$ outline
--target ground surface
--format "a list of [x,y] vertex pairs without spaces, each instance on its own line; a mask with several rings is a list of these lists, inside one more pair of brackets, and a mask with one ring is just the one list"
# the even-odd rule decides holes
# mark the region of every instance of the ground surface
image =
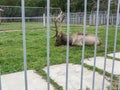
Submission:
[[[103,57],[97,57],[96,60],[96,67],[100,69],[104,70],[104,68],[105,58]],[[113,60],[111,59],[106,59],[106,71],[110,73],[112,73],[113,64]],[[114,74],[119,75],[120,75],[120,68],[119,70],[120,65],[120,61],[115,60],[114,65]],[[89,58],[84,61],[84,62],[89,65],[94,66],[94,58]]]
[[[69,64],[69,71],[68,76],[69,74],[68,81],[68,90],[79,90],[80,88],[80,76],[81,78],[80,74],[81,70],[81,65]],[[63,89],[65,90],[66,86],[65,88],[66,74],[66,64],[62,64],[58,65],[54,65],[50,67],[50,71],[51,73],[50,75],[52,79],[56,81],[59,85],[63,86]],[[88,87],[90,90],[92,90],[92,78],[93,72],[85,68],[84,67],[83,82],[83,90],[87,90]],[[102,90],[102,86],[100,85],[102,85],[102,81],[103,79],[102,75],[98,74],[99,73],[96,73],[95,84],[95,90]],[[109,85],[108,81],[106,79],[105,81],[105,89],[103,90],[107,90],[107,88]],[[46,71],[47,69],[48,68],[43,69]]]
[[[116,52],[118,53],[115,53],[115,58],[116,58],[120,59],[120,52]],[[109,53],[111,54],[108,54],[108,56],[113,57],[113,53]]]
[[[2,75],[1,79],[2,83],[2,90],[25,90],[24,76],[24,72],[16,72],[18,73],[13,73],[5,75]],[[37,74],[32,70],[28,70],[27,72],[28,78],[28,90],[47,90],[47,83],[44,79],[43,80],[41,76]],[[50,86],[50,89],[53,90],[54,90],[53,86]]]
[[[24,67],[23,60],[23,43],[22,36],[21,23],[11,22],[9,23],[2,23],[0,26],[0,67],[1,73],[2,75],[7,74],[9,75],[11,73],[23,71]],[[46,36],[47,32],[46,28],[41,28],[42,24],[34,22],[34,23],[28,22],[30,23],[26,23],[26,45],[27,53],[26,51],[27,57],[27,69],[30,70],[34,70],[38,73],[45,79],[46,79],[46,72],[42,69],[47,66],[46,57],[47,57],[46,42],[47,41]],[[60,65],[66,63],[66,46],[62,46],[58,47],[54,46],[55,42],[55,38],[52,38],[52,36],[56,34],[54,33],[56,32],[52,31],[52,27],[51,26],[50,37],[50,64],[51,66],[56,65]],[[70,47],[69,54],[69,62],[74,64],[81,65],[82,49],[81,45],[80,47]],[[97,49],[97,56],[104,56],[105,51],[106,33],[106,26],[99,26],[99,31],[98,35],[101,39],[102,41],[102,45],[98,46]],[[114,44],[115,30],[115,26],[111,26],[109,27],[108,42],[107,53],[112,53],[114,49]],[[92,58],[94,55],[94,46],[86,46],[85,49],[85,58],[87,61],[87,58]],[[83,26],[78,25],[76,26],[71,26],[70,29],[70,34],[72,34],[78,32],[83,32]],[[96,27],[94,26],[86,26],[86,33],[91,34],[95,34],[96,31]],[[116,52],[120,52],[120,30],[118,30],[118,32]],[[62,90],[60,84],[58,85],[54,82],[54,78],[51,83],[57,90]],[[90,66],[89,64],[84,66],[86,67],[84,68],[91,70],[93,70],[93,66]],[[100,67],[97,67],[96,72],[100,73],[101,75],[103,74],[102,70],[97,69]],[[116,84],[114,87],[118,87],[118,78],[116,81],[115,77],[113,80],[115,80]],[[66,27],[63,27],[63,32],[66,33],[67,28]],[[106,76],[109,77],[112,75],[106,73]],[[114,60],[120,61],[120,59],[118,58]],[[110,56],[108,59],[112,59]]]
[[[1,76],[2,86],[3,90],[24,90],[24,72],[19,72],[15,73],[4,75]],[[81,65],[77,64],[73,64],[69,63],[69,67],[68,74],[69,75],[68,80],[68,89],[71,90],[78,90],[80,89],[80,85]],[[59,65],[54,65],[50,66],[50,75],[51,79],[55,81],[58,85],[62,86],[64,90],[65,90],[66,86],[65,87],[66,75],[66,64],[57,64]],[[32,70],[28,70],[27,72],[28,78],[28,89],[31,90],[47,90],[47,83],[42,77],[37,74]],[[94,71],[89,70],[86,68],[84,68],[83,79],[83,90],[89,89],[92,90],[93,72]],[[95,90],[102,90],[103,75],[100,74],[96,72],[95,75],[95,82],[94,86]],[[105,60],[104,57],[96,57],[96,67],[102,70],[104,70],[104,64]],[[111,59],[106,59],[106,72],[111,73],[113,62],[113,60]],[[120,75],[120,69],[119,71],[120,61],[116,60],[115,61],[114,74],[119,75]],[[84,61],[85,65],[86,64],[93,66],[94,62],[94,58],[89,58]],[[110,87],[110,81],[109,83],[108,78],[105,78],[105,87],[104,85],[105,89],[103,90],[108,90],[108,87]],[[44,69],[47,74],[47,67],[44,68]],[[53,86],[50,86],[51,90],[54,90]],[[120,54],[120,53],[117,53],[117,55]]]

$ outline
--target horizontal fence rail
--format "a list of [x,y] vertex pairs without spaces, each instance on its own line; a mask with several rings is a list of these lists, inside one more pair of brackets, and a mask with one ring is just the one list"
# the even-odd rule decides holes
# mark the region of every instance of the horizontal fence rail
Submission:
[[[75,13],[75,15],[71,14],[70,15],[70,24],[79,24],[83,25],[83,20],[84,16],[81,16],[77,15],[77,17]],[[43,15],[39,16],[33,17],[27,17],[25,18],[26,22],[43,22],[43,19],[45,19],[45,21],[47,21],[47,17],[45,17],[47,16],[43,17]],[[19,17],[11,17],[13,16],[9,17],[6,17],[2,16],[1,19],[2,22],[21,22],[21,19],[23,18]],[[95,25],[96,23],[96,19],[97,19],[95,14],[89,14],[91,15],[87,15],[87,17],[86,24],[89,25]],[[107,15],[99,15],[99,25],[106,25],[107,23]],[[109,22],[110,25],[115,25],[116,21],[116,18],[117,20],[115,13],[114,15],[110,15]],[[53,22],[53,19],[57,16],[51,16],[50,19],[51,17],[50,21]],[[64,21],[64,23],[67,23],[67,15]]]

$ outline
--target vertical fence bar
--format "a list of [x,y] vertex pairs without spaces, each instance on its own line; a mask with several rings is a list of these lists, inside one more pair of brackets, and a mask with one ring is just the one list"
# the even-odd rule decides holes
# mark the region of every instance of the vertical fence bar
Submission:
[[45,27],[46,26],[45,17],[45,12],[43,15],[43,26]]
[[86,21],[87,7],[87,0],[84,0],[84,25],[83,29],[84,27],[83,36],[83,42],[82,51],[82,55],[81,62],[82,60],[81,72],[80,85],[80,90],[84,90],[82,89],[83,83],[83,72],[84,64],[84,60],[85,46],[85,41],[86,27]]
[[[1,69],[0,69],[0,90],[2,90],[2,82],[1,82]],[[0,67],[1,68],[1,67]]]
[[2,90],[1,79],[1,74],[0,77],[0,90]]
[[111,0],[109,0],[108,3],[107,18],[107,22],[106,29],[106,37],[105,46],[105,50],[104,59],[105,59],[104,63],[104,67],[103,78],[102,86],[102,90],[104,90],[105,79],[106,67],[106,62],[107,54],[108,42],[108,35],[109,23],[110,11],[110,6]]
[[117,40],[118,32],[119,19],[119,15],[120,5],[120,0],[118,0],[117,14],[116,25],[115,35],[114,40],[114,46],[113,57],[112,70],[111,77],[110,90],[112,90],[112,84],[113,80],[114,68],[115,61],[116,51]]
[[24,5],[24,0],[21,1],[22,9],[22,32],[23,36],[22,34],[23,38],[23,49],[24,63],[24,71],[25,85],[25,90],[28,90],[27,75],[27,65],[26,52],[26,37],[25,24],[25,5],[24,7],[25,3]]
[[94,61],[93,74],[92,86],[92,90],[94,90],[95,78],[95,73],[96,65],[96,61],[97,47],[98,36],[98,32],[99,18],[99,8],[100,0],[97,0],[97,12],[96,19],[97,17],[96,22],[96,36],[94,48]]
[[68,71],[69,57],[69,39],[70,25],[70,0],[67,0],[67,42],[66,55],[66,90],[68,90]]
[[93,25],[91,24],[92,20],[92,16],[90,12],[89,19],[89,25]]
[[47,82],[48,90],[50,90],[50,0],[47,0]]
[[119,77],[118,88],[118,90],[120,90],[120,75]]
[[25,25],[25,9],[24,4],[25,6],[24,1],[25,0],[22,0],[22,26],[23,40],[23,52],[24,56],[23,54],[24,58],[24,71],[25,85],[25,90],[28,90],[27,77],[27,64],[26,51],[26,38]]

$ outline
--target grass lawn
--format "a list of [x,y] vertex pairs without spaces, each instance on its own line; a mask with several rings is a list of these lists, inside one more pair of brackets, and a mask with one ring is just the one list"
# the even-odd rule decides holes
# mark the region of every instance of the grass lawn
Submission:
[[[0,30],[2,30],[3,32],[0,32],[0,68],[2,72],[2,74],[12,73],[13,72],[22,71],[23,69],[23,54],[22,37],[22,33],[20,30],[21,28],[20,23],[4,23],[0,25]],[[35,70],[45,78],[46,78],[46,75],[42,68],[46,67],[47,63],[46,58],[47,53],[46,46],[46,29],[44,28],[39,28],[39,24],[40,25],[42,24],[30,23],[32,24],[27,23],[26,39],[27,51],[27,68],[29,69],[33,69]],[[66,62],[66,46],[62,46],[58,47],[54,46],[55,40],[56,39],[51,37],[56,33],[53,31],[51,31],[50,42],[50,64],[52,65],[64,63]],[[75,47],[70,47],[70,53],[69,62],[77,64],[81,64],[82,48],[81,46],[77,47],[73,46]],[[99,26],[99,32],[98,34],[99,36],[102,40],[102,45],[97,47],[97,56],[104,56],[105,45],[105,41],[106,27],[104,26]],[[114,41],[115,31],[115,27],[110,26],[109,28],[108,43],[108,53],[112,53],[114,48]],[[86,46],[85,49],[85,58],[92,57],[94,56],[94,46]],[[81,26],[77,27],[71,27],[71,29],[70,33],[78,32],[82,32],[83,31],[83,27]],[[95,33],[95,26],[87,26],[87,33]],[[120,51],[120,28],[118,31],[117,48],[117,52]],[[62,90],[62,88],[58,85],[52,80],[51,79],[51,83],[58,89],[56,90]],[[4,31],[5,30],[9,29],[8,30],[12,29],[17,30],[19,31],[15,31],[5,32]],[[102,74],[103,71],[97,69],[97,73],[98,72]],[[92,67],[85,65],[87,68],[92,70]],[[62,31],[66,32],[66,27],[62,28],[65,29]],[[109,77],[110,77],[110,74],[108,73],[105,74]],[[29,28],[33,26],[35,27],[31,28]]]

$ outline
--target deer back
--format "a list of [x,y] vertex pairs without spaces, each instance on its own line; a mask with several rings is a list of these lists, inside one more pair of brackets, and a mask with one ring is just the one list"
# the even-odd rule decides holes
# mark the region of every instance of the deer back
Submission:
[[[72,35],[72,45],[81,46],[83,45],[83,41],[84,37],[82,33],[76,33]],[[96,40],[96,36],[93,34],[85,34],[85,45],[90,46],[90,45],[94,45]],[[101,41],[98,37],[97,41],[97,45],[100,45],[101,43]]]

